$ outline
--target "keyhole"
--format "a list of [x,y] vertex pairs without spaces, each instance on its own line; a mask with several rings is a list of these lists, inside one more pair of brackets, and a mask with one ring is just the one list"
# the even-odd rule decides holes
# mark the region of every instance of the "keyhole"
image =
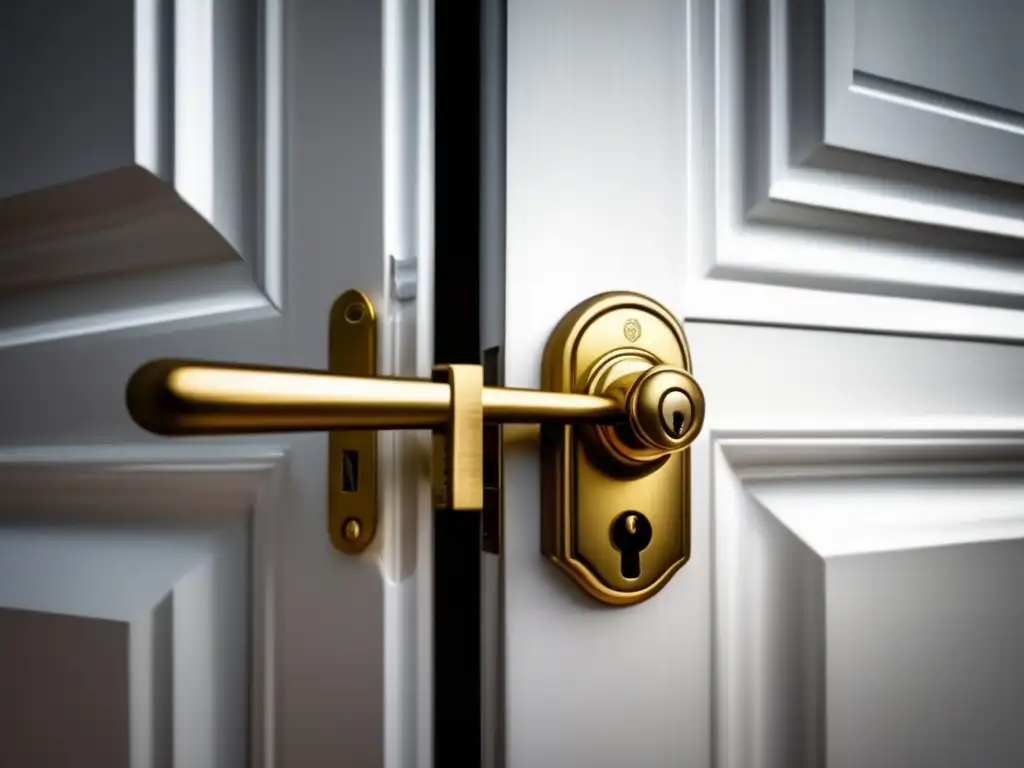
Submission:
[[662,396],[660,407],[662,426],[671,438],[677,439],[682,437],[685,431],[687,419],[692,412],[692,404],[687,394],[680,389],[671,389]]
[[682,429],[684,422],[684,416],[682,412],[678,410],[673,412],[673,435],[678,438],[682,435]]
[[621,554],[621,573],[624,578],[631,579],[637,578],[641,575],[640,560],[640,554],[650,543],[652,536],[652,527],[649,520],[641,513],[636,511],[626,511],[617,517],[612,526],[611,535],[613,545]]

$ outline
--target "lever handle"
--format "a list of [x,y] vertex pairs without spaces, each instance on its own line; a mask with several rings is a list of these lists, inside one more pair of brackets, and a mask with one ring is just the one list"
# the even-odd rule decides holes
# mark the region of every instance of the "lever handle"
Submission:
[[[161,358],[143,365],[129,379],[126,395],[128,411],[135,422],[152,433],[173,436],[354,429],[430,429],[444,426],[450,418],[451,385],[423,380],[332,375],[321,371],[236,365]],[[626,421],[626,404],[612,397],[485,386],[481,394],[484,421],[507,423],[579,422],[613,424]]]

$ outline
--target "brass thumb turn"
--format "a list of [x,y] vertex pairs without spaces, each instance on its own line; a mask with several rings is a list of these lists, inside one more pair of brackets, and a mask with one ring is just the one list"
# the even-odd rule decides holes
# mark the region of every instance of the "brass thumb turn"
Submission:
[[[128,380],[126,395],[128,411],[138,425],[158,435],[183,436],[322,430],[434,429],[437,440],[435,499],[439,506],[479,510],[482,497],[482,432],[484,423],[538,423],[544,425],[580,427],[580,443],[589,458],[611,478],[623,482],[655,473],[669,457],[686,449],[701,431],[705,397],[689,370],[688,351],[664,355],[640,342],[644,326],[654,342],[666,342],[649,317],[638,318],[641,310],[667,315],[669,329],[679,328],[661,306],[631,294],[606,294],[584,304],[627,309],[624,336],[606,339],[602,354],[573,380],[545,375],[558,385],[548,391],[482,386],[481,366],[438,366],[433,381],[335,374],[330,372],[162,358],[142,365]],[[341,298],[364,305],[357,315],[372,320],[372,309],[366,296],[352,290]],[[637,510],[628,529],[657,516]],[[549,346],[546,370],[560,352]],[[348,524],[348,532],[358,534],[358,521]],[[566,318],[579,323],[579,307]],[[655,519],[653,535],[660,533]]]

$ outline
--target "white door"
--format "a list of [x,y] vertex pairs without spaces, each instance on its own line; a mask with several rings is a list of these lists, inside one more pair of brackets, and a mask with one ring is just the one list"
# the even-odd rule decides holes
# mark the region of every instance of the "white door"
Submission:
[[703,432],[692,448],[692,555],[661,593],[635,607],[607,608],[591,599],[539,556],[539,473],[536,431],[507,432],[502,579],[504,666],[495,704],[504,715],[497,756],[507,766],[767,767],[1018,766],[1023,764],[1024,543],[1024,178],[1023,5],[1007,0],[643,0],[632,2],[509,0],[507,11],[507,190],[504,299],[506,385],[536,387],[546,336],[569,307],[602,290],[636,290],[666,304],[683,322],[708,410]]
[[386,461],[381,466],[385,521],[371,550],[355,558],[334,550],[327,531],[325,434],[165,440],[134,426],[125,408],[125,385],[133,370],[150,359],[168,356],[323,369],[327,363],[327,318],[333,300],[350,287],[368,292],[379,315],[380,371],[415,375],[430,349],[416,347],[416,303],[400,305],[391,291],[389,256],[428,263],[429,251],[417,253],[417,209],[403,189],[416,189],[420,52],[416,3],[355,2],[88,2],[6,2],[0,10],[0,101],[0,529],[0,766],[284,766],[405,764],[417,743],[408,685],[416,655],[401,657],[398,639],[417,621],[406,561],[395,554],[404,504]]

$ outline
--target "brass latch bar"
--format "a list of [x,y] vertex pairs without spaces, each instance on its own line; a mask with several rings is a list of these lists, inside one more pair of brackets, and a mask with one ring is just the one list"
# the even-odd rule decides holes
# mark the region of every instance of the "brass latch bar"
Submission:
[[483,377],[481,366],[461,364],[436,367],[433,375],[435,381],[447,384],[450,389],[449,417],[445,426],[434,429],[433,442],[434,481],[432,488],[433,504],[436,509],[481,510],[483,505],[483,446],[482,441],[483,419],[482,401]]

